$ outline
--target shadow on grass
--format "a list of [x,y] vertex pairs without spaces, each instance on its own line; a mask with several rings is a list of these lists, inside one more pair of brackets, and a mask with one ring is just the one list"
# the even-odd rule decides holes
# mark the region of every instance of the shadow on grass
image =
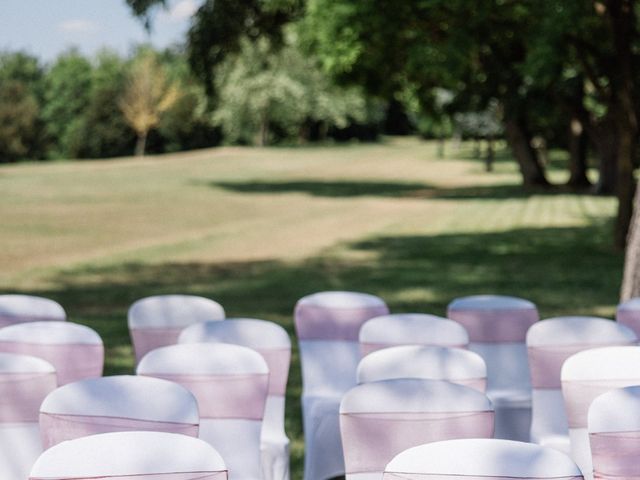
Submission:
[[210,182],[209,186],[243,194],[288,193],[301,193],[321,197],[357,197],[366,196],[391,198],[458,199],[484,199],[527,198],[534,195],[552,195],[566,193],[570,191],[561,187],[549,188],[525,188],[519,185],[509,184],[447,188],[437,187],[424,183],[402,183],[358,181],[288,181]]
[[264,261],[208,264],[198,263],[148,265],[130,264],[106,268],[87,268],[65,272],[54,279],[59,286],[56,290],[23,292],[54,298],[65,306],[72,320],[89,325],[101,334],[107,347],[106,374],[133,373],[133,363],[126,323],[127,308],[134,300],[148,295],[179,292],[207,296],[218,300],[224,305],[229,316],[248,316],[273,320],[283,325],[293,338],[294,352],[287,396],[287,431],[292,439],[292,479],[301,479],[303,461],[300,407],[301,379],[292,319],[293,304],[303,295],[320,290],[345,289],[369,292],[381,295],[395,312],[428,312],[443,315],[450,300],[458,296],[480,293],[492,293],[522,296],[538,303],[542,318],[565,314],[596,314],[604,310],[612,312],[617,300],[623,258],[610,249],[610,230],[600,223],[581,228],[520,229],[502,232],[412,236],[383,236],[349,245],[353,249],[372,253],[372,260],[318,257],[295,263]]

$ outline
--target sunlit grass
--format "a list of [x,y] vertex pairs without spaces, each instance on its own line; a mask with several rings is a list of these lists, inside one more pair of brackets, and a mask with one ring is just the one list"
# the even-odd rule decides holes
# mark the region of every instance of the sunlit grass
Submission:
[[[436,158],[435,145],[411,139],[392,139],[377,145],[324,146],[319,148],[219,149],[140,159],[17,165],[0,168],[1,191],[0,284],[3,290],[45,295],[63,303],[72,320],[97,328],[108,348],[106,374],[133,372],[133,360],[125,320],[127,307],[138,298],[153,294],[182,292],[207,296],[221,301],[230,316],[250,316],[278,321],[293,335],[291,312],[296,300],[309,292],[328,289],[355,289],[379,294],[398,312],[420,311],[444,315],[446,304],[456,296],[485,292],[519,295],[536,301],[543,317],[569,313],[613,316],[620,282],[622,258],[612,248],[610,220],[615,208],[614,199],[558,192],[521,190],[515,164],[501,151],[495,172],[488,175],[468,147],[458,152],[449,145],[445,159]],[[299,404],[301,385],[297,353],[295,351],[288,393],[287,430],[292,440],[292,478],[301,479],[303,448]],[[559,157],[554,155],[551,176],[557,183],[567,179]]]

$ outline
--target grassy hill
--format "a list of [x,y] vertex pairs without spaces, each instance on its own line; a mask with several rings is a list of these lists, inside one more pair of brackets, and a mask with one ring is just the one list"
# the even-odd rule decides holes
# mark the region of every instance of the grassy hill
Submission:
[[[154,293],[190,293],[214,298],[223,304],[229,315],[263,318],[280,322],[293,335],[291,314],[296,299],[311,292],[330,289],[360,290],[381,295],[395,312],[425,312],[443,315],[448,302],[457,296],[479,293],[496,293],[523,296],[537,303],[543,318],[563,314],[613,315],[621,277],[622,256],[612,251],[610,219],[615,209],[614,199],[557,192],[522,192],[514,163],[503,158],[489,175],[467,150],[449,150],[445,159],[436,158],[435,145],[411,139],[392,139],[382,144],[299,148],[226,148],[139,159],[13,165],[0,167],[0,225],[0,290],[48,296],[64,304],[71,320],[92,326],[102,335],[108,350],[106,374],[133,372],[133,359],[126,326],[126,310],[134,300]],[[303,449],[299,408],[300,382],[298,359],[294,354],[288,397],[287,430],[292,440],[292,478],[301,478]],[[552,165],[552,178],[560,183],[566,177]]]

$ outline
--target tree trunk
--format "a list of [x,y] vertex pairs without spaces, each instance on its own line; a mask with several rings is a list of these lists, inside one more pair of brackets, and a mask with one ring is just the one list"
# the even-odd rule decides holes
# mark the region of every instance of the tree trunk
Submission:
[[540,163],[538,158],[530,143],[530,136],[521,121],[515,118],[505,116],[504,122],[506,139],[519,166],[523,181],[523,186],[548,186],[550,185],[545,175],[544,168]]
[[569,186],[580,189],[592,186],[587,176],[587,140],[583,125],[578,115],[572,115],[570,122],[568,143],[570,156],[569,163],[570,177],[567,183]]
[[138,156],[143,156],[145,155],[146,143],[148,132],[144,132],[139,134],[137,140],[135,150],[135,155]]
[[636,139],[637,129],[633,129],[626,120],[620,120],[625,127],[619,129],[618,146],[618,150],[617,154],[618,160],[618,176],[616,193],[618,200],[618,208],[615,226],[615,245],[622,250],[625,247],[633,210],[633,200],[635,189],[635,180],[633,176],[633,163],[636,147]]
[[598,154],[599,160],[599,178],[595,188],[595,193],[603,195],[611,195],[615,193],[617,180],[617,136],[616,127],[610,114],[596,123],[589,120],[583,122],[587,128],[587,132]]
[[485,172],[493,172],[493,165],[495,157],[494,148],[494,143],[493,136],[488,136],[487,141],[487,148],[485,160]]
[[621,302],[640,295],[640,218],[638,218],[640,214],[640,189],[635,193],[633,220],[631,224],[626,251],[622,286],[621,291]]

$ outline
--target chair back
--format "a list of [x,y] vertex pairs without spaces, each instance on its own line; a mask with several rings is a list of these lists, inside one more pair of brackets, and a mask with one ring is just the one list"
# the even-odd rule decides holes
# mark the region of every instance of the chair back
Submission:
[[40,408],[39,422],[44,447],[49,448],[63,441],[96,434],[123,431],[154,431],[183,434],[197,437],[199,422],[198,404],[194,396],[185,388],[175,383],[159,379],[147,377],[122,375],[87,379],[65,385],[50,393],[44,400]]
[[223,320],[226,313],[220,304],[210,299],[198,296],[173,294],[175,295],[159,295],[142,298],[132,304],[128,312],[128,324],[137,362],[147,353],[153,349],[177,343],[178,336],[185,327],[198,322],[214,320]]
[[444,380],[474,388],[484,393],[486,386],[486,366],[483,359],[477,354],[465,349],[433,346],[406,345],[386,348],[369,354],[360,361],[357,371],[357,383],[366,383],[397,378],[418,378],[438,380]]
[[410,447],[436,441],[457,438],[490,438],[493,434],[493,410],[489,399],[483,394],[471,388],[439,380],[411,379],[392,379],[358,385],[344,395],[340,408],[340,426],[347,476],[358,474],[377,474],[381,477],[385,466],[394,456]]
[[433,345],[466,348],[469,342],[469,338],[465,329],[457,322],[433,315],[415,313],[417,314],[393,314],[376,317],[365,322],[360,331],[359,336],[360,346],[362,355],[365,356],[374,351],[384,348],[403,345]]
[[66,321],[40,321],[16,324],[0,329],[0,352],[24,354],[42,358],[53,365],[57,373],[58,386],[87,378],[98,377],[102,375],[104,360],[104,348],[101,337],[92,329],[86,326]]
[[566,454],[551,448],[529,443],[498,439],[459,439],[432,443],[411,448],[397,455],[385,468],[384,480],[423,480],[427,479],[448,480],[497,480],[522,479],[577,480],[583,478],[578,467]]
[[219,453],[204,441],[185,435],[161,432],[114,432],[83,437],[61,443],[45,451],[35,463],[29,476],[29,480],[86,480],[103,479],[128,480],[225,480],[227,476],[225,463]]
[[66,321],[66,313],[63,307],[58,303],[53,300],[47,298],[36,296],[20,294],[4,294],[0,296],[0,328],[17,323],[21,323],[35,321]]

